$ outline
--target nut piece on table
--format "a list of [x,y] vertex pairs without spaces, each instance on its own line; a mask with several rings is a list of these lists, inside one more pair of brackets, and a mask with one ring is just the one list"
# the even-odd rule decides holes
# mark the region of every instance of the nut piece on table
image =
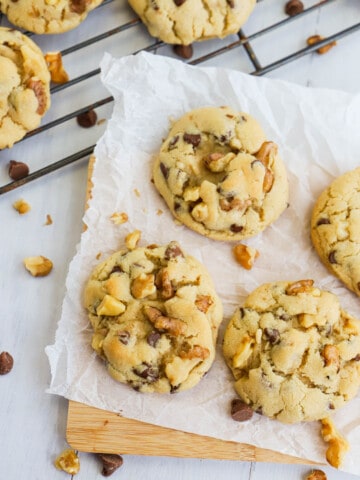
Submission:
[[107,477],[113,474],[118,468],[122,466],[123,462],[123,458],[119,455],[115,454],[105,454],[99,453],[101,454],[97,454],[97,456],[102,463],[102,470],[101,474],[106,477]]
[[329,464],[337,468],[342,464],[344,456],[350,447],[346,439],[337,431],[333,422],[328,416],[327,418],[321,419],[322,428],[321,429],[321,434],[325,442],[329,444],[329,446],[326,452],[326,458]]
[[25,200],[21,199],[19,199],[13,203],[13,208],[21,215],[28,213],[31,209],[31,207]]
[[54,463],[56,468],[72,475],[74,475],[78,473],[80,469],[80,462],[78,457],[75,451],[71,449],[66,449],[57,457]]
[[[332,41],[332,42],[317,49],[316,52],[319,54],[323,54],[329,51],[332,47],[336,46],[336,41]],[[307,44],[309,45],[312,45],[324,40],[324,37],[323,37],[319,35],[312,35],[314,36],[310,36],[307,40]]]
[[259,254],[258,250],[254,248],[247,246],[243,244],[238,244],[233,247],[233,253],[236,260],[242,267],[248,270],[250,270],[253,266],[255,259],[258,258]]
[[327,477],[325,473],[321,470],[315,469],[316,470],[312,470],[311,473],[307,475],[305,480],[327,480]]
[[119,225],[127,222],[128,220],[128,215],[124,212],[116,212],[112,214],[110,218],[114,224]]
[[47,63],[48,67],[51,77],[51,81],[55,83],[65,83],[69,81],[69,77],[63,66],[61,52],[47,52],[44,56]]
[[84,128],[89,128],[94,126],[97,122],[97,115],[95,111],[96,110],[91,109],[87,111],[82,113],[77,116],[77,121],[78,125]]
[[0,375],[4,375],[9,373],[12,370],[14,361],[13,362],[13,357],[7,352],[3,351],[0,355]]
[[301,0],[290,0],[286,3],[285,8],[285,13],[290,16],[294,16],[300,13],[304,10],[304,6]]
[[44,225],[48,226],[49,225],[53,224],[53,222],[52,218],[50,214],[47,214],[46,217],[46,221]]
[[35,256],[33,257],[28,257],[24,259],[24,263],[25,267],[34,277],[43,276],[47,276],[51,271],[53,267],[52,261],[47,258],[43,256]]
[[8,172],[11,179],[15,181],[24,178],[29,175],[29,169],[28,165],[23,162],[19,162],[14,160],[10,160]]
[[126,247],[130,250],[134,250],[140,240],[141,236],[141,231],[139,230],[134,230],[134,231],[130,233],[125,237],[125,241]]

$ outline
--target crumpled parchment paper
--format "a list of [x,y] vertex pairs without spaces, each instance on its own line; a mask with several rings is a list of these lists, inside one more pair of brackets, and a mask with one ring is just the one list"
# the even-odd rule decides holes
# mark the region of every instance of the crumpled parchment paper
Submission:
[[[285,425],[256,414],[246,424],[232,421],[229,412],[230,400],[235,397],[232,377],[223,359],[220,346],[223,330],[236,305],[240,304],[248,293],[262,283],[279,280],[314,279],[317,286],[338,294],[343,308],[360,319],[359,299],[325,270],[312,247],[309,235],[309,222],[312,207],[317,196],[335,177],[358,166],[360,158],[360,97],[337,91],[306,88],[284,82],[254,77],[235,71],[218,68],[202,68],[189,66],[180,61],[141,52],[137,55],[115,59],[106,53],[101,64],[101,79],[115,99],[113,114],[105,133],[96,146],[95,154],[97,159],[93,174],[92,198],[84,217],[87,229],[82,235],[78,250],[70,266],[66,285],[67,289],[54,345],[47,347],[52,377],[48,392],[96,407],[120,413],[124,416],[159,425],[223,439],[243,442],[324,463],[326,446],[320,436],[319,422]],[[184,249],[204,263],[213,277],[217,291],[224,303],[225,317],[219,339],[217,358],[209,374],[192,390],[173,395],[141,394],[113,380],[107,373],[104,364],[90,348],[91,332],[82,302],[83,288],[91,271],[97,263],[124,245],[125,235],[135,229],[142,230],[142,245],[178,240]],[[152,161],[169,129],[170,121],[191,109],[208,105],[228,105],[236,110],[248,112],[261,123],[269,139],[276,142],[287,169],[290,185],[290,206],[275,223],[262,233],[245,242],[261,251],[252,271],[245,271],[235,262],[231,252],[231,244],[207,239],[174,222],[171,215],[150,180]],[[360,475],[360,464],[357,457],[360,450],[360,394],[333,416],[335,423],[352,445],[342,469]],[[109,218],[115,212],[127,212],[129,219],[127,223],[116,225]]]

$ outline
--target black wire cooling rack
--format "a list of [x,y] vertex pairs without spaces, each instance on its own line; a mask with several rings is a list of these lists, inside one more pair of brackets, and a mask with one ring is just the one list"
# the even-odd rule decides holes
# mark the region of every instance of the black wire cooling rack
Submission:
[[[271,34],[283,27],[292,25],[311,15],[317,15],[323,9],[340,0],[322,0],[306,8],[300,13],[291,17],[287,16],[247,35],[241,30],[225,42],[209,42],[211,49],[195,56],[189,60],[183,60],[192,65],[206,64],[232,51],[245,53],[251,63],[251,69],[248,73],[258,76],[264,75],[314,52],[321,47],[350,35],[360,30],[360,10],[358,18],[354,17],[355,23],[331,34],[319,42],[293,51],[265,64],[259,59],[253,44],[256,40],[268,38],[271,43]],[[138,18],[131,18],[120,24],[101,33],[89,36],[83,40],[77,38],[73,45],[60,49],[65,65],[67,56],[76,54],[81,56],[82,52],[92,45],[99,45],[103,42],[117,39],[126,32],[141,28],[143,35],[147,35],[147,44],[139,49],[134,49],[126,54],[135,54],[141,51],[151,52],[155,54],[168,54],[169,46],[148,36],[143,25]],[[64,157],[35,170],[26,177],[0,186],[0,195],[47,175],[68,165],[90,156],[94,149],[95,145],[91,144]],[[92,109],[97,109],[112,102],[112,96],[107,96],[97,101],[84,105],[80,108],[73,109],[71,104],[67,105],[65,114],[51,120],[26,135],[20,142],[25,142],[35,136],[50,134],[57,127],[76,118],[80,114]],[[66,92],[76,85],[82,86],[89,79],[99,77],[101,68],[94,68],[72,78],[66,83],[52,86],[51,91],[52,98],[62,91]],[[90,13],[89,17],[99,15],[118,0],[105,0],[96,10]],[[44,52],[49,50],[47,46],[47,38],[41,46]],[[6,19],[0,18],[1,24],[6,26]],[[49,42],[49,46],[53,49],[54,41]],[[269,0],[257,0],[263,4]],[[30,32],[24,32],[30,36],[34,36]],[[283,7],[286,2],[280,0]],[[3,153],[4,149],[0,154],[0,160]],[[87,21],[87,18],[84,23],[84,28]]]

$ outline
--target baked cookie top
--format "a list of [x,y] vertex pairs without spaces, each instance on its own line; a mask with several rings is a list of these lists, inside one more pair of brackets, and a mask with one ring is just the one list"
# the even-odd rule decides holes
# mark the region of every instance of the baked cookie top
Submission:
[[43,54],[37,45],[29,38],[18,31],[0,26],[0,69],[1,75],[0,86],[0,149],[12,147],[14,143],[24,137],[27,132],[38,127],[42,117],[50,106],[50,75]]
[[297,282],[277,282],[262,285],[252,292],[245,301],[244,305],[235,312],[225,331],[223,349],[224,356],[235,378],[235,388],[240,397],[256,411],[285,423],[317,420],[325,417],[355,396],[360,385],[360,322],[341,309],[338,299],[334,294],[314,287],[312,280],[301,280]]
[[271,223],[276,220],[286,207],[288,198],[288,185],[286,171],[282,161],[279,157],[276,144],[267,141],[262,129],[256,120],[246,113],[234,111],[228,107],[204,107],[188,113],[174,123],[154,163],[153,170],[153,178],[156,187],[164,199],[175,218],[198,233],[217,240],[235,241],[256,235]]
[[102,0],[15,0],[0,0],[0,11],[7,16],[9,22],[17,26],[38,34],[52,34],[61,33],[72,29],[78,26],[87,16],[89,12],[102,3]]
[[256,3],[256,0],[210,0],[206,1],[198,0],[128,0],[134,11],[138,14],[152,36],[160,39],[166,43],[188,45],[195,41],[204,40],[217,37],[221,38],[238,32],[242,25],[246,22]]
[[123,250],[115,253],[95,268],[86,286],[84,300],[94,332],[92,346],[95,350],[106,362],[108,370],[112,377],[120,382],[125,383],[142,392],[172,393],[190,388],[197,384],[211,366],[215,355],[215,344],[219,325],[222,320],[222,304],[215,291],[211,278],[202,264],[194,258],[184,253],[176,241],[163,246],[138,247],[131,251]]
[[329,271],[335,275],[351,290],[360,296],[360,167],[335,179],[320,195],[314,206],[311,219],[311,238],[318,255]]

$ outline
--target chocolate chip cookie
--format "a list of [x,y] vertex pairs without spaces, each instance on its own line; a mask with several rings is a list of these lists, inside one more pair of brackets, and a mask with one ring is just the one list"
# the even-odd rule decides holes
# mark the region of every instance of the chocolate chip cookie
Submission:
[[0,0],[0,11],[7,16],[9,22],[17,26],[38,34],[55,34],[65,32],[78,26],[87,16],[89,12],[102,3],[102,0],[19,0],[15,1],[11,0]]
[[204,107],[188,113],[174,123],[156,158],[153,169],[153,178],[156,187],[164,199],[175,218],[190,228],[201,234],[216,240],[236,241],[256,235],[277,219],[287,206],[288,196],[288,185],[286,171],[275,143],[266,140],[265,134],[256,120],[246,113],[233,111],[230,107]]
[[171,242],[163,247],[154,245],[116,252],[95,268],[85,288],[84,304],[88,311],[90,321],[94,330],[92,346],[99,356],[103,358],[112,377],[120,382],[125,383],[142,392],[171,393],[191,388],[196,385],[212,365],[215,355],[215,345],[218,328],[222,319],[222,304],[214,289],[212,281],[204,266],[194,258],[184,253],[177,242]]
[[242,400],[258,412],[285,423],[317,420],[328,416],[335,409],[341,407],[356,395],[360,384],[360,322],[341,309],[338,298],[333,294],[314,287],[312,280],[301,280],[296,282],[278,282],[266,284],[259,287],[248,296],[243,306],[237,309],[225,330],[223,349],[224,356],[235,378],[235,388]]
[[0,26],[0,70],[1,74],[0,85],[0,149],[12,147],[14,143],[24,137],[26,133],[38,127],[43,116],[50,106],[50,75],[43,54],[38,46],[29,38],[18,31]]
[[311,221],[311,236],[313,244],[320,258],[329,271],[335,275],[351,290],[360,296],[360,167],[352,171],[348,172],[333,181],[320,195],[313,209]]
[[236,33],[247,20],[255,5],[256,0],[220,0],[214,1],[188,0],[129,0],[129,4],[140,17],[151,35],[169,44],[188,45],[196,41],[204,40],[217,37],[222,38],[228,35]]

